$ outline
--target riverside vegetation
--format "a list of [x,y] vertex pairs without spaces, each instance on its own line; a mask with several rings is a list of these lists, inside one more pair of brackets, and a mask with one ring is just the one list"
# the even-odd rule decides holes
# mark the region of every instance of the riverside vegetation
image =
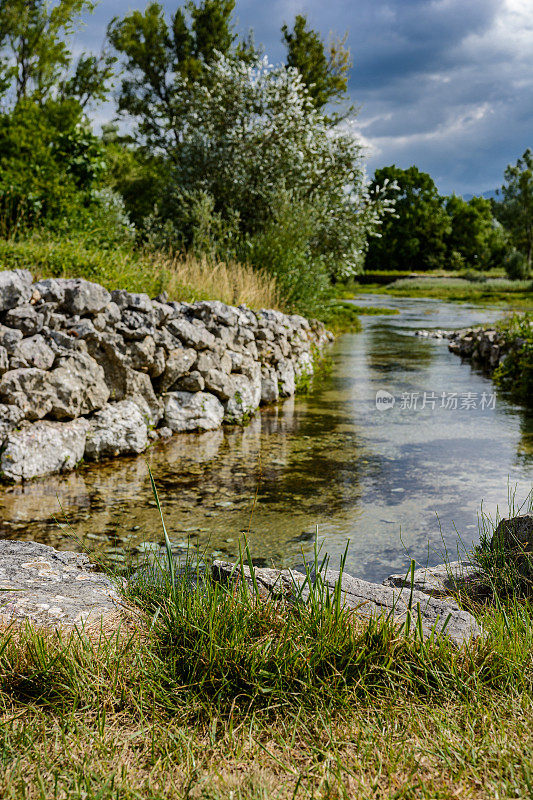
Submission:
[[[52,632],[24,627],[3,629],[0,647],[0,690],[3,771],[0,786],[5,798],[81,798],[86,799],[188,797],[220,798],[373,797],[459,798],[526,797],[532,794],[533,616],[531,609],[531,560],[504,546],[505,538],[492,535],[495,525],[483,517],[480,544],[469,556],[481,569],[481,580],[460,590],[459,600],[473,611],[484,628],[484,636],[457,649],[446,637],[409,635],[387,618],[366,620],[345,608],[337,591],[327,600],[317,583],[307,602],[289,605],[281,599],[261,600],[245,581],[228,590],[206,577],[198,581],[194,560],[177,581],[134,583],[124,599],[130,609],[129,621],[119,630]],[[244,545],[240,568],[251,556]],[[320,570],[319,554],[315,551],[314,570]]]

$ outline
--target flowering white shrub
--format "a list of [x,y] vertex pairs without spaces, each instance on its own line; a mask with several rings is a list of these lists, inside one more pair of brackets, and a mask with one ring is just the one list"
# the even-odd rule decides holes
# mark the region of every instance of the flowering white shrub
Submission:
[[289,193],[292,202],[312,210],[313,232],[309,242],[309,257],[319,259],[332,278],[346,277],[360,270],[368,236],[375,233],[383,215],[390,207],[391,201],[378,193],[370,196],[366,184],[361,146],[349,130],[331,127],[325,117],[314,108],[297,70],[283,66],[272,67],[265,58],[254,65],[221,56],[205,69],[205,81],[191,82],[176,76],[171,93],[155,106],[150,120],[144,120],[140,132],[149,151],[164,154],[169,168],[168,193],[159,206],[165,218],[183,219],[183,206],[191,196],[207,195],[213,198],[214,213],[238,223],[244,240],[259,234],[271,218],[279,194]]

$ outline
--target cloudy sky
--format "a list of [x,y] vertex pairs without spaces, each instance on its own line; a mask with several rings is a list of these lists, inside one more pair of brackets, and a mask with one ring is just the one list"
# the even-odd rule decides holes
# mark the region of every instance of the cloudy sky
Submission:
[[[291,24],[297,12],[306,14],[311,25],[327,37],[330,31],[340,35],[347,33],[354,64],[349,87],[352,99],[360,108],[357,125],[359,134],[368,147],[368,170],[394,163],[404,168],[414,164],[432,175],[442,193],[480,193],[500,186],[504,167],[533,145],[533,0],[327,0],[236,0],[236,28],[243,33],[253,27],[256,41],[262,44],[274,64],[285,58],[279,30],[284,22]],[[144,7],[144,0],[102,0],[77,42],[85,47],[99,49],[109,17]],[[170,13],[181,3],[165,0],[164,6]]]

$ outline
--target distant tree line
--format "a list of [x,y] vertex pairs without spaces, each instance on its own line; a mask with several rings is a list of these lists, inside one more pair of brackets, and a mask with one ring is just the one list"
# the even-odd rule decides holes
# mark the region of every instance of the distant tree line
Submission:
[[508,166],[504,174],[504,184],[493,201],[480,197],[473,197],[467,201],[457,195],[441,196],[429,174],[420,171],[414,166],[404,170],[392,165],[375,171],[372,188],[391,186],[395,199],[395,215],[386,217],[379,230],[380,237],[371,239],[366,259],[366,268],[374,270],[384,269],[410,271],[440,269],[487,270],[504,267],[511,278],[525,278],[530,274],[533,244],[533,153],[528,149],[515,165]]

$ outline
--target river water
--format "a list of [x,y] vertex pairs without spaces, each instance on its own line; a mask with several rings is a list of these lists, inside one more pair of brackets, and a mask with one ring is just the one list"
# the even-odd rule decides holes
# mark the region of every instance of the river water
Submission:
[[[197,546],[222,558],[234,559],[245,535],[256,563],[295,566],[311,557],[317,532],[334,565],[348,545],[347,572],[371,580],[381,580],[392,571],[403,571],[411,558],[428,565],[441,562],[444,549],[453,557],[460,537],[468,545],[478,537],[477,518],[481,503],[489,515],[506,512],[509,488],[523,502],[533,486],[533,417],[501,395],[495,396],[492,381],[447,351],[447,342],[414,337],[417,328],[458,328],[498,319],[502,311],[428,300],[364,295],[356,303],[398,308],[397,316],[362,316],[363,333],[342,336],[331,346],[329,369],[319,373],[309,394],[260,411],[247,427],[178,436],[168,443],[155,445],[146,455],[83,468],[77,472],[0,490],[0,537],[37,540],[64,549],[75,549],[81,542],[88,550],[120,563],[163,537],[150,487],[147,464],[154,474],[170,535],[177,547]],[[376,408],[376,392],[387,392],[388,406]]]

